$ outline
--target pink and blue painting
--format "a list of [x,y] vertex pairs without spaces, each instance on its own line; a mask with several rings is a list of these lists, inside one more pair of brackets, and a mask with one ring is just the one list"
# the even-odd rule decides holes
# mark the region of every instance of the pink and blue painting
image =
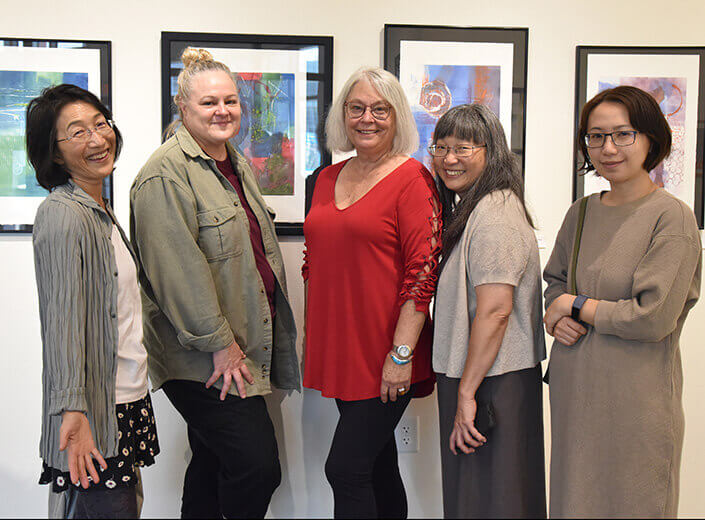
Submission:
[[34,170],[28,162],[25,146],[25,116],[28,103],[40,94],[44,88],[63,83],[74,84],[87,90],[88,84],[88,73],[0,70],[0,197],[43,197],[48,193],[36,183]]
[[424,65],[424,76],[421,80],[421,88],[420,99],[412,101],[412,113],[418,129],[420,140],[420,149],[412,156],[429,167],[430,161],[426,148],[432,143],[432,134],[438,119],[452,107],[462,104],[481,103],[488,106],[499,118],[500,112],[500,66],[436,65]]
[[295,81],[293,73],[239,73],[236,78],[242,107],[241,126],[239,133],[230,142],[249,159],[263,195],[294,195],[295,183]]
[[676,196],[683,198],[688,196],[687,192],[681,193],[685,187],[684,161],[685,157],[686,111],[686,102],[687,92],[686,78],[672,77],[621,77],[619,78],[601,79],[598,84],[598,90],[601,91],[621,85],[627,85],[637,87],[649,93],[657,102],[670,126],[672,134],[672,146],[670,154],[663,162],[650,172],[650,176],[654,182]]

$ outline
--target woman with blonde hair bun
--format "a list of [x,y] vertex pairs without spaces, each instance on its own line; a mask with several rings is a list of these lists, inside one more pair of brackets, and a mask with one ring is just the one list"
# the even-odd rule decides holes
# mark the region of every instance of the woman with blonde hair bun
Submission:
[[145,342],[150,358],[150,375],[155,389],[162,388],[188,425],[188,438],[193,455],[185,476],[181,513],[183,518],[262,518],[282,477],[274,431],[263,397],[275,386],[283,390],[299,389],[299,371],[295,348],[296,334],[292,310],[288,300],[283,262],[272,221],[248,162],[227,142],[240,131],[241,110],[237,87],[228,66],[215,60],[207,50],[188,48],[183,53],[184,70],[178,76],[178,92],[174,98],[181,117],[173,134],[155,151],[137,176],[130,193],[132,239],[141,264],[140,278],[144,311]]

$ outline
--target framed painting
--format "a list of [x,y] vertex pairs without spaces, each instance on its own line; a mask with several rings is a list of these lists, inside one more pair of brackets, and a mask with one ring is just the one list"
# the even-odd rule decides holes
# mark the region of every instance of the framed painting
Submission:
[[[34,171],[27,159],[25,144],[25,117],[27,104],[45,88],[63,83],[75,84],[94,93],[106,106],[111,107],[111,43],[106,41],[51,40],[7,38],[0,37],[0,233],[30,233],[38,206],[48,193],[37,183]],[[112,175],[105,180],[104,196],[112,201]]]
[[430,168],[430,158],[426,150],[431,143],[433,130],[439,118],[453,106],[469,103],[481,103],[489,106],[502,122],[510,148],[521,158],[522,170],[524,165],[528,32],[527,28],[473,28],[440,26],[384,25],[384,68],[398,77],[408,97],[420,137],[420,148],[413,156]]
[[[601,91],[621,85],[635,86],[649,92],[658,103],[672,130],[672,146],[670,155],[649,174],[654,182],[685,202],[694,210],[700,228],[703,229],[703,154],[705,142],[705,47],[626,47],[578,46],[576,50],[576,91],[575,132],[577,136],[580,114],[585,103]],[[606,180],[591,173],[584,175],[580,171],[584,158],[576,141],[575,146],[575,170],[573,188],[573,200],[589,194],[609,189],[609,184]]]
[[299,36],[162,32],[162,121],[164,130],[179,116],[173,100],[177,90],[177,78],[183,67],[180,57],[186,47],[206,48],[216,60],[226,63],[236,77],[242,108],[241,130],[231,141],[232,145],[247,158],[251,165],[266,203],[274,210],[277,233],[281,235],[302,235],[306,200],[306,180],[318,167],[331,164],[331,158],[319,136],[319,125],[323,124],[326,111],[332,101],[332,72],[333,38],[326,36]]

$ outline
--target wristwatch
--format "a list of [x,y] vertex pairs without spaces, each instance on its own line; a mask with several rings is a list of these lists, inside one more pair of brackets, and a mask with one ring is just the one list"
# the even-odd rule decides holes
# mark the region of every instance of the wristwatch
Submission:
[[413,357],[413,352],[410,346],[405,344],[400,345],[395,345],[390,352],[390,356],[395,363],[401,365],[409,363]]
[[588,300],[587,296],[583,295],[577,295],[572,305],[571,316],[572,319],[580,323],[583,323],[580,319],[580,312],[584,304]]

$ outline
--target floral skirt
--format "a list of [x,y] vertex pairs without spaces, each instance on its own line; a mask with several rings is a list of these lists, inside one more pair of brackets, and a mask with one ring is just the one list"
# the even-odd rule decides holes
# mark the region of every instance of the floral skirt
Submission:
[[[102,488],[112,489],[119,486],[132,486],[136,484],[137,477],[134,468],[152,465],[159,450],[155,420],[150,397],[148,393],[143,399],[129,403],[116,405],[116,412],[118,424],[118,456],[106,458],[107,469],[101,468],[98,463],[94,461],[101,481],[95,485],[89,475],[88,479],[90,484],[88,489],[84,489],[79,483],[75,485],[78,490],[85,491]],[[58,493],[65,491],[71,483],[69,472],[63,472],[49,466],[44,461],[39,483],[46,484],[51,483],[53,492]]]

